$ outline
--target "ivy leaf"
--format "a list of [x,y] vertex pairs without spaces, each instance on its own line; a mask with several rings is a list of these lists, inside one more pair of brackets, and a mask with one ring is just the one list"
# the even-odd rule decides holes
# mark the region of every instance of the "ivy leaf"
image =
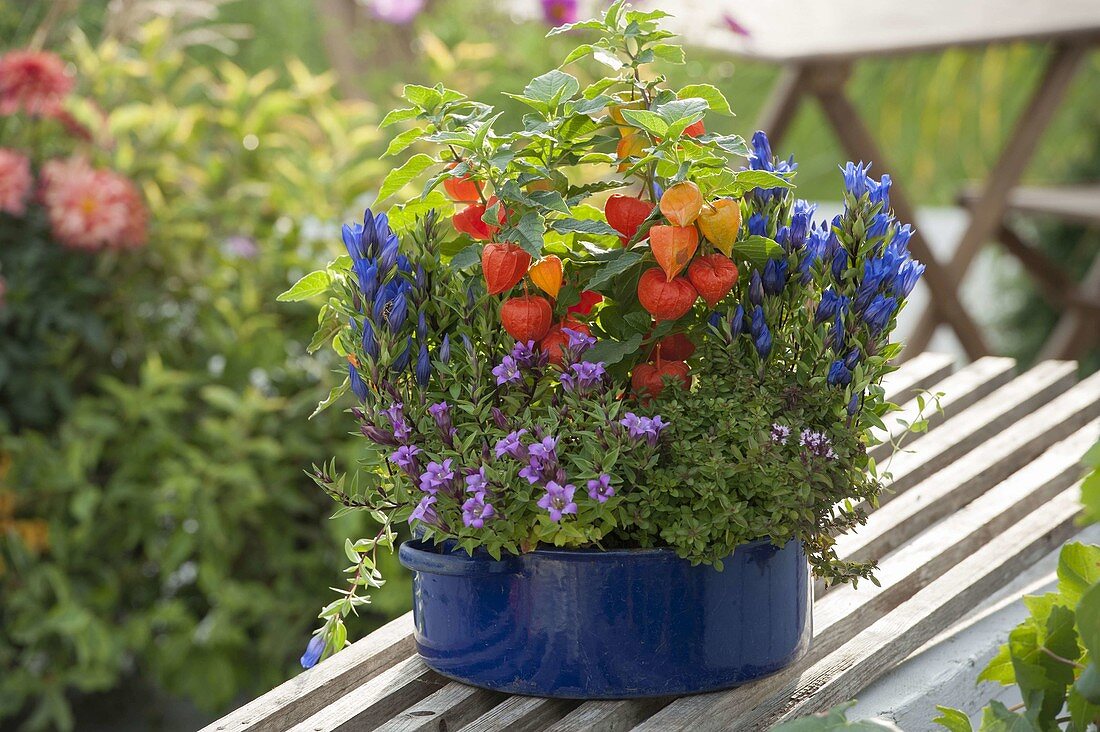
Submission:
[[623,250],[621,254],[600,267],[587,282],[586,288],[596,290],[603,284],[625,272],[643,259],[642,255],[636,252]]
[[617,341],[609,339],[600,340],[589,350],[585,353],[584,360],[591,362],[602,362],[607,366],[618,363],[627,356],[637,352],[641,344],[642,338],[641,334],[636,334],[623,341]]
[[647,110],[636,110],[624,109],[622,112],[623,117],[634,126],[644,130],[658,137],[663,137],[668,135],[669,123],[660,115],[655,112]]
[[380,188],[375,202],[375,206],[391,196],[420,175],[437,162],[429,156],[421,153],[413,156],[400,167],[392,169],[387,175]]
[[1100,581],[1100,546],[1087,545],[1077,542],[1066,544],[1061,550],[1057,569],[1058,583],[1058,591],[1071,606],[1076,605],[1081,599],[1091,584]]
[[774,239],[758,235],[752,235],[744,239],[736,242],[733,246],[733,253],[738,257],[748,260],[754,264],[762,267],[769,259],[779,257],[782,253],[782,248]]
[[1076,607],[1077,631],[1090,659],[1090,663],[1077,682],[1077,690],[1089,702],[1100,704],[1100,673],[1096,664],[1100,661],[1100,582],[1095,582],[1082,596]]
[[990,661],[977,678],[978,681],[990,681],[1007,686],[1015,684],[1015,675],[1008,643],[1001,645],[996,655]]
[[294,302],[306,300],[326,292],[331,284],[331,279],[327,272],[320,270],[309,273],[302,277],[289,289],[277,296],[276,300],[280,302]]
[[708,84],[691,84],[680,89],[677,95],[679,99],[698,98],[705,100],[710,110],[721,114],[732,115],[733,113],[728,102],[722,93],[715,86]]
[[960,710],[944,706],[937,705],[936,709],[941,712],[941,716],[933,719],[933,722],[945,728],[951,732],[974,732],[968,716]]

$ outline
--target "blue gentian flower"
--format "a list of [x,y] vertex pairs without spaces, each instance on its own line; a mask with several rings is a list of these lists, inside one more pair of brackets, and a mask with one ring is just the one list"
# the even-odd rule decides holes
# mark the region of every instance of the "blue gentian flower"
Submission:
[[392,373],[401,374],[409,365],[411,361],[414,348],[412,337],[408,336],[405,348],[399,356],[393,362],[391,366]]
[[305,651],[300,659],[301,666],[305,669],[311,668],[317,664],[323,654],[326,647],[326,641],[322,633],[314,634],[310,640]]
[[738,304],[731,315],[730,322],[731,335],[735,338],[739,336],[744,330],[745,311],[742,305]]
[[416,331],[416,336],[419,341],[425,340],[427,333],[427,327],[425,314],[421,311],[418,316]]
[[765,326],[759,335],[754,338],[754,345],[761,359],[767,359],[772,349],[773,345],[772,337],[769,329]]
[[834,235],[831,240],[836,242],[836,246],[832,248],[830,265],[833,278],[838,282],[842,280],[844,273],[848,266],[848,253],[845,248],[839,245],[839,242]]
[[757,130],[751,138],[752,153],[749,155],[748,160],[751,169],[758,170],[773,170],[772,164],[774,157],[771,149],[769,140],[765,132]]
[[380,355],[380,349],[378,341],[373,328],[369,319],[364,319],[363,326],[363,332],[361,342],[364,353],[373,359],[378,359]]
[[439,360],[445,364],[449,363],[451,355],[451,348],[449,334],[444,334],[442,342],[439,351]]
[[846,190],[853,196],[858,199],[870,191],[873,184],[868,175],[871,164],[856,163],[849,161],[841,168],[843,175]]
[[399,332],[407,319],[408,311],[407,299],[404,293],[399,293],[392,301],[387,319],[387,323],[389,330],[393,333]]
[[352,391],[361,403],[365,403],[368,395],[368,387],[361,377],[354,365],[349,362],[348,366],[350,387]]
[[847,414],[854,416],[857,412],[859,408],[860,394],[854,392],[847,406]]
[[365,301],[370,302],[374,300],[378,285],[378,275],[377,268],[371,260],[363,259],[353,261],[353,270],[356,275],[361,295]]
[[398,264],[399,245],[398,241],[395,237],[384,244],[378,259],[378,266],[380,273],[384,276],[388,276],[393,269]]
[[846,386],[851,383],[852,377],[852,372],[846,366],[844,361],[836,360],[831,364],[827,378],[827,383],[833,386]]
[[861,350],[857,347],[853,347],[846,356],[844,360],[844,364],[849,370],[854,370],[858,364],[861,357]]
[[866,236],[869,240],[884,237],[887,233],[892,220],[886,213],[880,212],[872,217],[871,223],[866,230]]
[[789,240],[791,248],[798,249],[802,247],[806,241],[812,221],[817,206],[802,199],[797,199],[794,204],[789,232]]
[[426,388],[429,384],[431,373],[431,364],[428,350],[426,344],[421,344],[415,371],[415,377],[418,385],[422,388]]
[[767,236],[768,219],[759,213],[754,213],[746,223],[747,229],[750,235]]
[[784,259],[769,259],[765,266],[763,277],[763,287],[766,294],[772,296],[780,294],[785,287],[788,274],[788,262]]
[[896,308],[896,301],[894,297],[886,297],[879,293],[871,302],[863,314],[864,321],[873,335],[878,335],[890,321]]
[[843,313],[838,313],[835,318],[832,327],[826,337],[827,345],[838,353],[842,352],[845,344],[846,333]]
[[890,241],[890,245],[895,248],[899,255],[909,256],[908,244],[913,234],[913,230],[910,224],[902,224],[895,228],[893,236]]
[[913,259],[908,259],[903,262],[895,279],[891,291],[894,296],[900,300],[907,298],[911,293],[920,278],[925,270],[925,265]]
[[880,181],[877,183],[872,182],[870,189],[870,202],[874,205],[881,204],[884,211],[889,209],[890,205],[889,192],[892,182],[892,180],[889,174],[883,174]]
[[762,305],[764,298],[764,287],[759,270],[754,270],[751,275],[748,293],[750,304],[757,306]]
[[831,319],[835,318],[838,314],[846,312],[849,304],[849,299],[845,296],[841,295],[830,287],[825,289],[822,293],[821,300],[815,312],[815,323],[819,324]]

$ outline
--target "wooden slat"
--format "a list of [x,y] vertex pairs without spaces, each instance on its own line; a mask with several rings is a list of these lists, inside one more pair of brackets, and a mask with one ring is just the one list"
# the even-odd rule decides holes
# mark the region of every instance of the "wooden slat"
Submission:
[[449,682],[446,686],[401,713],[378,728],[378,732],[436,732],[457,729],[480,716],[508,697],[506,694],[482,689],[457,682]]
[[201,732],[247,731],[264,732],[285,730],[334,702],[350,690],[358,687],[398,661],[410,657],[415,651],[412,615],[409,611],[320,664],[300,674],[206,727]]
[[954,357],[944,354],[929,352],[923,352],[906,361],[895,371],[886,376],[882,383],[887,401],[898,403],[912,399],[915,395],[943,379],[951,373],[955,364]]
[[[1015,361],[1010,358],[988,356],[980,359],[928,388],[925,403],[924,417],[930,430],[988,395],[1011,380],[1015,369]],[[870,453],[877,461],[890,454],[892,442],[897,442],[907,430],[901,423],[913,424],[919,417],[921,411],[917,400],[913,399],[903,405],[899,411],[887,416],[889,431],[875,430],[873,435],[883,443],[871,448]],[[938,412],[934,395],[941,393]]]
[[[809,655],[798,664],[803,669],[852,638],[1002,532],[1075,482],[1080,477],[1080,460],[1100,435],[1100,421],[1094,421],[965,508],[949,517],[883,561],[877,573],[880,585],[864,582],[855,587],[845,584],[814,603],[814,640]],[[587,701],[551,728],[557,732],[601,731],[628,729],[667,705],[671,700]]]
[[1076,365],[1069,362],[1048,361],[1039,364],[994,393],[959,413],[940,428],[920,437],[907,445],[906,450],[897,454],[880,469],[891,473],[890,489],[880,496],[880,504],[886,505],[914,485],[953,462],[1063,392],[1072,385],[1076,377]]
[[[1100,415],[1100,373],[1097,373],[982,446],[871,514],[866,525],[855,532],[838,537],[836,548],[842,559],[861,560],[884,555],[941,518],[971,501],[987,489],[1028,463],[1053,443],[1066,437]],[[950,432],[950,426],[959,416],[928,436]]]
[[357,688],[350,691],[292,728],[292,732],[329,732],[333,730],[354,730],[358,732],[368,732],[375,729],[405,708],[421,700],[446,685],[447,680],[427,667],[418,656],[412,656],[387,669]]
[[[1009,211],[1026,214],[1049,215],[1062,220],[1088,225],[1100,225],[1100,185],[1076,185],[1041,187],[1018,186],[1010,191],[1006,200],[1006,205]],[[980,198],[981,190],[972,184],[960,191],[959,200],[965,205],[974,205]]]
[[773,676],[727,692],[687,697],[677,700],[634,729],[642,731],[767,729],[775,721],[819,711],[850,697],[967,612],[993,591],[1073,534],[1079,489],[1072,487],[998,536],[851,640],[806,669],[798,665]]
[[533,732],[544,729],[561,718],[579,704],[579,700],[548,699],[520,696],[511,696],[470,724],[462,728],[462,732]]

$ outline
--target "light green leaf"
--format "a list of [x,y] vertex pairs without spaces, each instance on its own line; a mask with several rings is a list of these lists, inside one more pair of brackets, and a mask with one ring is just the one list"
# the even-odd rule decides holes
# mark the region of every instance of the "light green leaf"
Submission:
[[326,271],[318,270],[304,276],[288,290],[277,296],[277,302],[295,302],[309,299],[326,292],[331,284],[330,277]]
[[609,50],[599,47],[595,47],[592,52],[593,58],[598,62],[616,71],[622,68],[624,64],[618,56]]
[[580,87],[579,83],[575,77],[557,69],[554,69],[532,80],[524,89],[524,97],[545,103],[549,107],[556,106],[560,101],[571,97],[579,91]]
[[383,156],[386,157],[398,154],[406,149],[423,135],[425,131],[420,128],[414,128],[403,131],[393,138],[389,144]]
[[735,173],[733,177],[734,185],[740,190],[733,195],[741,195],[746,192],[758,188],[782,188],[789,189],[795,187],[790,181],[774,173],[760,170],[746,170]]
[[759,235],[753,235],[734,243],[733,252],[735,256],[749,261],[761,266],[769,259],[782,255],[782,248],[775,240]]
[[724,151],[732,155],[736,155],[742,157],[746,157],[752,152],[746,142],[741,136],[735,135],[726,135],[702,138],[706,141],[714,144]]
[[413,108],[404,108],[392,110],[386,114],[379,126],[385,128],[399,122],[415,118],[420,114],[420,110]]
[[427,155],[421,153],[413,156],[403,165],[390,171],[384,179],[375,202],[375,206],[391,196],[419,176],[437,162]]
[[341,398],[350,388],[350,377],[345,377],[342,383],[332,388],[327,398],[319,403],[308,419],[311,419],[329,407]]
[[992,701],[990,705],[983,710],[983,717],[981,727],[982,732],[1041,732],[1032,720],[1021,714],[1011,712],[1000,701]]
[[1064,545],[1060,553],[1057,571],[1058,579],[1058,589],[1067,603],[1073,606],[1077,604],[1090,586],[1100,580],[1100,546],[1090,545],[1075,542]]
[[1100,581],[1093,583],[1084,593],[1077,605],[1075,610],[1078,634],[1090,657],[1094,661],[1100,661]]
[[656,44],[650,49],[655,57],[669,63],[678,64],[683,64],[685,60],[685,55],[681,46],[669,44]]
[[941,712],[941,716],[934,719],[933,722],[945,728],[951,732],[974,732],[968,716],[960,710],[944,706],[937,705],[936,709]]
[[690,84],[680,89],[677,94],[679,99],[698,98],[705,100],[710,110],[721,114],[732,115],[731,107],[722,93],[715,86],[708,84]]
[[570,52],[559,66],[565,66],[586,56],[593,52],[594,48],[591,44],[582,44]]
[[624,109],[622,112],[623,118],[627,120],[631,125],[644,130],[658,137],[663,137],[668,135],[669,123],[660,115],[654,112],[647,110],[638,110]]

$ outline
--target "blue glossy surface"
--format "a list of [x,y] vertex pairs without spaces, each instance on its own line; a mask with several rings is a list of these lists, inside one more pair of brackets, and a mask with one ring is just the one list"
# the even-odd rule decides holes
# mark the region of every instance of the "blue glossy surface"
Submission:
[[567,698],[620,698],[687,694],[734,686],[780,670],[807,652],[812,634],[812,584],[802,545],[793,541],[779,549],[763,541],[743,545],[725,563],[724,572],[688,563],[667,550],[586,551],[545,549],[496,561],[484,554],[446,553],[440,548],[410,540],[399,548],[400,561],[413,571],[413,608],[418,649],[427,664],[443,674],[471,684],[512,693]]

